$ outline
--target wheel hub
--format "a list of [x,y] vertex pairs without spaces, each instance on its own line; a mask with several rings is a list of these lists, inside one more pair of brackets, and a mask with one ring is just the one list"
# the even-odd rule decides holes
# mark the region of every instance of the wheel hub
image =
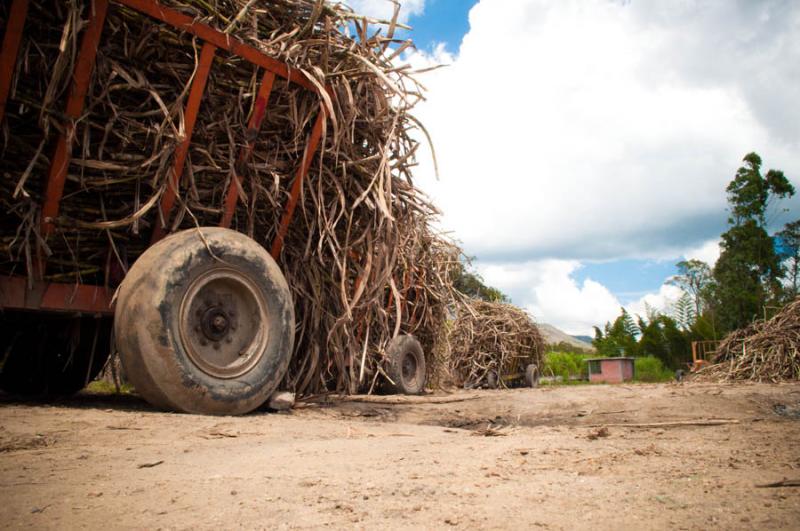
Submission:
[[216,306],[207,309],[202,316],[200,325],[203,334],[209,341],[221,341],[227,336],[230,330],[231,319],[223,306]]
[[249,371],[258,361],[262,355],[267,341],[269,316],[266,303],[262,293],[250,279],[235,269],[222,268],[210,271],[193,281],[186,293],[181,304],[180,334],[189,358],[203,372],[218,378],[235,378]]

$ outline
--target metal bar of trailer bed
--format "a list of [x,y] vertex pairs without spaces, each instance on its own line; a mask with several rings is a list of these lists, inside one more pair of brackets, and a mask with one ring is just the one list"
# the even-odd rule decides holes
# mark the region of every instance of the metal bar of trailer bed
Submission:
[[159,210],[160,216],[157,220],[151,236],[151,245],[161,239],[166,235],[170,220],[170,215],[180,186],[180,182],[202,98],[206,86],[217,47],[209,42],[205,42],[202,48],[197,69],[192,84],[184,113],[184,129],[185,137],[176,149],[173,161],[172,174],[167,187],[160,201]]
[[29,290],[26,277],[14,276],[0,276],[0,308],[47,311],[58,311],[81,312],[96,314],[113,314],[112,302],[114,290],[101,286],[78,284],[69,284],[38,282],[34,283],[34,288]]
[[249,120],[246,132],[246,145],[242,147],[235,168],[235,173],[231,177],[231,181],[224,200],[223,214],[219,226],[226,228],[230,227],[239,194],[238,191],[241,184],[245,166],[252,154],[257,136],[266,112],[275,77],[274,72],[266,70],[261,81],[252,113]]
[[286,206],[276,235],[271,248],[270,254],[277,261],[281,251],[285,237],[295,209],[302,187],[303,182],[309,170],[320,142],[324,122],[326,119],[326,112],[324,106],[320,104],[320,110],[305,149],[302,162],[299,167],[291,190],[289,199]]
[[[87,28],[82,38],[80,49],[77,59],[65,113],[69,119],[58,139],[48,174],[44,203],[42,207],[41,232],[46,236],[52,233],[54,226],[52,221],[58,214],[71,155],[72,145],[75,129],[75,120],[79,120],[84,108],[85,100],[94,67],[97,50],[108,8],[108,0],[95,0],[89,8],[92,10]],[[42,273],[45,268],[40,264]]]
[[20,44],[29,5],[29,0],[14,0],[10,8],[0,54],[0,124],[3,120],[6,104],[10,90],[13,73],[15,68]]
[[121,4],[169,24],[180,30],[193,34],[201,39],[242,58],[254,64],[262,67],[289,81],[302,86],[316,93],[317,87],[299,70],[291,68],[284,63],[272,58],[255,48],[244,43],[235,37],[225,34],[178,11],[160,4],[157,0],[113,0],[117,3]]

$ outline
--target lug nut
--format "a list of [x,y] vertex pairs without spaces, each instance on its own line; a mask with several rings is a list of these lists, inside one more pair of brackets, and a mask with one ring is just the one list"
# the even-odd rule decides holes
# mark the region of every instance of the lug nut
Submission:
[[232,343],[232,339],[230,336],[226,338],[226,342],[228,343]]
[[213,345],[213,347],[215,350],[219,350],[220,346],[221,345],[217,342],[216,341]]
[[206,346],[208,343],[205,339],[201,339],[200,342],[200,343],[202,346]]

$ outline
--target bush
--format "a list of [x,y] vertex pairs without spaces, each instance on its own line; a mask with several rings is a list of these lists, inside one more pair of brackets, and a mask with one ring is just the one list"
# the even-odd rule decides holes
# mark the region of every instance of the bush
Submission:
[[672,380],[674,376],[673,372],[665,367],[660,359],[652,356],[638,357],[634,360],[635,367],[635,380],[643,382],[660,382]]
[[588,368],[585,360],[592,355],[570,352],[555,351],[546,353],[544,366],[541,372],[542,376],[560,376],[566,382],[570,381],[570,377],[586,378],[588,374]]

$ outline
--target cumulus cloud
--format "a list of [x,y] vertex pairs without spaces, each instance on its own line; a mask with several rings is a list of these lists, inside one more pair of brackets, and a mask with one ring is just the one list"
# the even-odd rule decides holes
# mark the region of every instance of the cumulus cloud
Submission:
[[[796,87],[800,85],[800,49],[795,35],[800,28],[800,3],[694,2],[669,3],[608,1],[483,0],[470,11],[470,28],[452,65],[422,79],[431,91],[418,112],[435,139],[442,180],[434,181],[429,166],[419,173],[423,186],[444,210],[444,225],[462,239],[468,251],[488,260],[519,261],[537,258],[607,259],[671,254],[711,239],[724,228],[725,188],[746,152],[758,150],[769,166],[779,167],[795,178],[800,172],[800,143],[794,132]],[[786,109],[786,115],[769,111],[776,106]]]
[[688,260],[694,259],[703,261],[713,268],[721,252],[720,245],[720,240],[716,238],[706,242],[699,246],[691,248],[683,253],[684,258]]
[[[592,278],[579,282],[572,275],[588,260],[699,258],[713,265],[719,253],[718,238],[726,223],[724,190],[747,152],[759,151],[768,167],[781,168],[797,186],[800,173],[800,107],[796,103],[800,72],[800,3],[789,0],[754,2],[719,0],[689,0],[677,2],[614,0],[482,0],[469,12],[470,29],[454,56],[417,54],[407,58],[417,67],[439,60],[451,65],[421,78],[429,89],[428,98],[416,111],[434,138],[442,178],[434,180],[432,165],[424,159],[416,179],[444,211],[442,225],[462,241],[468,254],[479,257],[479,269],[489,284],[499,287],[538,318],[581,335],[619,314],[620,300]],[[679,294],[673,286],[664,285],[627,306],[634,313],[644,313],[644,305],[667,310]]]
[[[386,20],[390,20],[393,15],[395,7],[395,2],[388,0],[348,0],[347,3],[356,13],[378,19]],[[401,3],[401,9],[398,18],[399,22],[403,23],[407,22],[409,17],[413,15],[419,15],[423,13],[425,4],[425,0],[403,0]]]
[[684,292],[678,287],[667,284],[663,284],[656,293],[647,294],[640,299],[626,306],[625,309],[632,315],[638,315],[646,318],[648,314],[648,310],[651,310],[662,313],[670,314],[676,302],[680,299]]
[[568,333],[577,334],[590,334],[593,325],[612,319],[619,314],[621,305],[618,300],[606,287],[590,279],[585,280],[579,284],[571,275],[581,266],[577,261],[563,260],[542,260],[531,262],[479,265],[477,269],[488,284],[496,287],[511,297],[516,304],[524,308],[538,321],[552,324]]

